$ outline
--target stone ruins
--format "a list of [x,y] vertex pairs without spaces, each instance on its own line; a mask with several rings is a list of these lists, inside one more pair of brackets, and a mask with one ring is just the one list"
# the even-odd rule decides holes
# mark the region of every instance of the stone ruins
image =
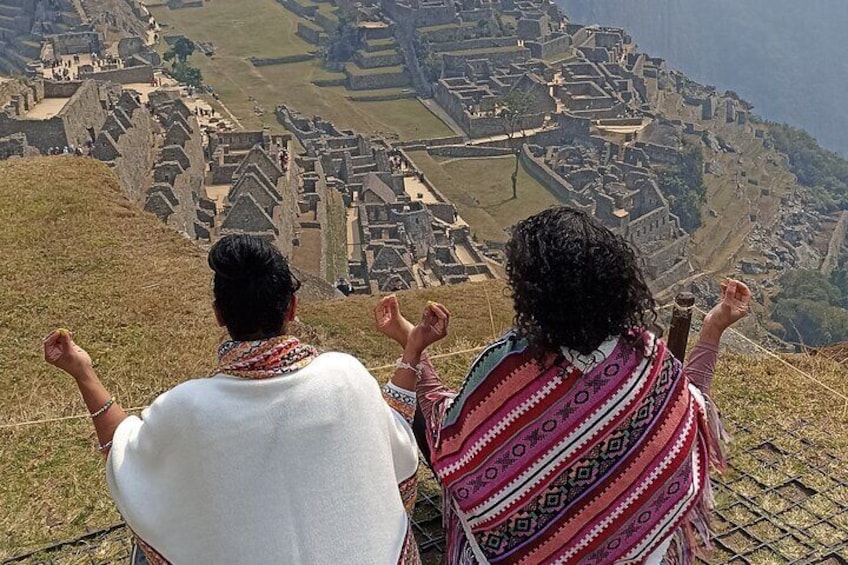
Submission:
[[[655,58],[639,53],[624,30],[573,24],[551,0],[371,0],[344,8],[356,11],[357,47],[349,61],[327,61],[343,78],[315,82],[319,86],[344,86],[368,100],[420,97],[455,133],[443,139],[397,141],[340,129],[318,117],[307,117],[281,102],[275,115],[288,134],[239,130],[163,76],[161,59],[153,48],[158,29],[146,9],[135,0],[0,0],[0,70],[26,74],[26,78],[0,80],[0,157],[71,154],[98,158],[114,169],[129,199],[188,237],[205,243],[230,233],[251,233],[272,241],[305,272],[338,284],[345,292],[372,293],[496,278],[503,260],[500,242],[477,240],[454,206],[408,156],[412,149],[455,160],[516,155],[523,169],[561,202],[589,211],[640,249],[654,289],[664,290],[692,273],[686,250],[690,240],[658,184],[659,173],[682,162],[687,144],[698,143],[714,154],[735,152],[734,146],[702,124],[717,119],[730,127],[751,128],[751,105],[734,94],[693,82]],[[298,16],[297,34],[322,50],[329,46],[340,23],[332,0],[307,5],[294,0],[277,0]],[[678,95],[695,116],[690,120],[668,120],[657,107],[657,100]],[[251,58],[254,66],[292,63],[318,57],[311,53],[275,59]],[[527,105],[511,126],[504,116],[512,97]],[[168,8],[202,8],[202,2],[169,0]],[[706,174],[721,174],[708,158]],[[212,54],[212,45],[199,43],[202,53]]]
[[468,226],[457,217],[456,209],[413,166],[402,150],[393,148],[386,141],[369,139],[350,131],[340,131],[320,118],[306,119],[283,105],[277,108],[278,118],[306,149],[306,154],[296,160],[296,166],[302,172],[303,198],[301,209],[309,210],[319,222],[326,217],[327,190],[334,190],[342,194],[348,212],[347,218],[349,282],[355,292],[382,292],[495,278],[487,257],[471,240]]

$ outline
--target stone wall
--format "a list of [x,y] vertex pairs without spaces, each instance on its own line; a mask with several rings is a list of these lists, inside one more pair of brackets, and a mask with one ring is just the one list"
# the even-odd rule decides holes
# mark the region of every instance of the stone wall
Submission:
[[0,138],[17,133],[25,134],[29,144],[45,155],[50,148],[70,146],[85,146],[91,139],[90,129],[95,132],[99,131],[106,118],[106,113],[101,104],[97,85],[92,80],[81,83],[65,83],[61,85],[45,83],[45,96],[56,93],[67,94],[73,92],[65,106],[56,116],[43,120],[28,120],[0,113]]
[[276,0],[281,4],[288,9],[298,15],[305,18],[313,19],[318,10],[318,6],[316,4],[306,5],[301,4],[294,0]]
[[420,5],[416,8],[395,1],[383,3],[383,8],[394,21],[408,23],[415,27],[425,27],[438,26],[452,23],[455,21],[457,13],[453,2],[448,0],[440,4]]
[[552,59],[557,57],[566,53],[571,46],[571,37],[565,34],[555,36],[551,36],[539,41],[528,41],[523,44],[529,48],[533,57],[539,59]]
[[561,203],[586,210],[593,209],[593,205],[591,201],[584,197],[574,192],[569,184],[539,159],[535,158],[529,147],[525,146],[522,150],[520,156],[521,163],[525,170],[536,180],[559,199]]
[[424,28],[417,30],[417,33],[431,43],[435,49],[436,44],[475,38],[477,32],[477,28],[475,22],[466,22],[466,23],[435,27],[431,29]]
[[81,86],[83,82],[77,81],[63,82],[43,81],[43,98],[69,98],[73,96]]
[[462,74],[468,61],[473,57],[475,59],[487,59],[498,66],[508,65],[514,63],[522,63],[528,61],[531,57],[531,53],[529,49],[525,47],[516,47],[514,48],[499,48],[482,51],[475,51],[473,54],[460,52],[448,53],[443,54],[444,69],[446,73],[458,73]]
[[[203,188],[206,164],[199,125],[193,115],[186,120],[190,130],[188,136],[170,136],[166,135],[162,152],[155,160],[153,175],[154,184],[146,193],[145,210],[155,214],[164,222],[193,239],[198,237],[206,239],[209,235],[209,225],[198,221],[199,217],[209,218],[210,214],[203,206],[209,207]],[[168,130],[184,128],[176,114],[171,114],[171,118],[164,120],[162,126]],[[168,111],[156,107],[157,113]],[[179,159],[174,160],[176,154],[180,155]]]
[[[504,121],[498,117],[488,117],[476,116],[472,117],[465,112],[466,119],[462,120],[457,120],[460,125],[464,127],[467,134],[472,138],[482,138],[494,136],[502,136],[506,134]],[[539,128],[544,124],[545,114],[536,114],[524,117],[518,125],[518,130],[530,130]],[[507,146],[511,143],[508,139],[504,139],[502,145]]]
[[37,155],[38,151],[34,148],[28,145],[25,134],[15,134],[10,136],[0,138],[0,160],[5,160],[14,157],[23,157]]
[[359,74],[351,72],[346,69],[345,73],[348,80],[348,87],[352,90],[366,90],[396,88],[406,86],[410,84],[410,79],[405,70],[391,72],[368,74]]
[[154,77],[154,68],[148,65],[139,65],[131,67],[92,73],[88,75],[83,75],[83,78],[88,78],[99,81],[110,82],[118,84],[131,84],[135,83],[150,84]]
[[373,52],[367,52],[359,50],[354,55],[354,60],[361,68],[373,68],[397,66],[402,65],[404,61],[403,56],[396,50],[389,50]]
[[323,43],[327,38],[327,36],[323,29],[308,22],[298,21],[296,34],[308,42],[317,45]]
[[100,34],[94,31],[88,31],[84,32],[73,32],[55,35],[50,38],[55,55],[66,55],[81,54],[100,53],[103,47]]
[[670,287],[675,284],[687,278],[693,270],[689,261],[684,258],[682,258],[666,271],[649,281],[649,286],[654,293],[659,292]]
[[651,211],[636,219],[630,221],[627,231],[628,238],[637,246],[660,240],[664,240],[673,236],[677,228],[674,224],[670,217],[668,207],[662,206]]
[[83,146],[92,139],[91,131],[98,132],[106,119],[106,113],[100,101],[100,94],[97,84],[92,81],[85,81],[57,116],[63,121],[67,139],[69,145]]
[[264,58],[250,57],[249,60],[253,66],[257,67],[279,65],[303,62],[315,59],[315,55],[308,53],[299,54],[282,57],[272,58]]
[[458,158],[480,158],[510,155],[514,152],[508,148],[465,145],[448,145],[442,146],[428,147],[427,152],[432,156],[438,156]]
[[334,33],[340,25],[340,21],[333,15],[327,14],[320,11],[317,11],[314,16],[314,22],[329,34]]
[[[114,169],[128,198],[143,206],[146,193],[149,175],[153,165],[153,119],[147,109],[141,106],[133,111],[130,116],[131,125],[117,140],[111,139],[120,155],[109,163]],[[101,135],[112,135],[104,131]]]
[[477,38],[454,41],[448,41],[431,44],[431,49],[435,52],[440,53],[445,52],[469,50],[498,48],[503,47],[517,46],[519,41],[514,37],[490,37],[488,38]]

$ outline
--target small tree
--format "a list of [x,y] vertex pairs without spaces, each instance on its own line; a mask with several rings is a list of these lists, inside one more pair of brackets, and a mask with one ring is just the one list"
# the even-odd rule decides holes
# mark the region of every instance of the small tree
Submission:
[[347,19],[342,17],[338,26],[330,37],[328,44],[324,47],[324,53],[325,61],[329,63],[338,63],[350,61],[353,57],[356,51],[364,47],[364,35],[361,30],[356,19]]
[[[515,157],[515,169],[511,176],[512,186],[512,198],[517,200],[517,184],[520,162],[520,155],[524,142],[524,134],[522,126],[524,120],[531,112],[533,105],[533,100],[528,92],[512,89],[500,102],[497,114],[501,121],[503,128]],[[517,140],[517,134],[521,131],[521,138]]]
[[164,57],[165,60],[170,61],[175,59],[180,63],[185,63],[190,56],[194,54],[196,47],[193,41],[185,37],[179,37],[175,42],[171,49],[165,52]]
[[175,63],[172,68],[172,76],[179,82],[199,89],[203,84],[203,78],[201,70],[186,63]]

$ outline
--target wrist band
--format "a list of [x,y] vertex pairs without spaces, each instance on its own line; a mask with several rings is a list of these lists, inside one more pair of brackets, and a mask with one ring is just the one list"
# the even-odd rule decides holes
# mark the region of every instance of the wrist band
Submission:
[[101,445],[98,445],[97,450],[101,453],[103,453],[111,448],[113,441],[111,440],[106,443]]
[[404,369],[409,370],[415,373],[418,378],[422,376],[423,369],[420,363],[416,366],[406,363],[402,359],[398,358],[395,364],[395,369]]
[[96,411],[90,414],[90,417],[93,419],[103,414],[108,411],[115,402],[115,398],[113,397],[108,400],[105,405]]

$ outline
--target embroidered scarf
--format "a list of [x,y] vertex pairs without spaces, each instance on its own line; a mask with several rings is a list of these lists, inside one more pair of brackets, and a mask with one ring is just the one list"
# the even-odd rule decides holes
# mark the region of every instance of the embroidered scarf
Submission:
[[279,377],[299,370],[305,367],[315,359],[318,354],[315,348],[309,345],[301,343],[297,338],[290,336],[281,336],[270,339],[255,341],[227,341],[220,346],[218,352],[219,366],[214,373],[221,373],[246,379],[258,380]]
[[691,563],[699,545],[709,545],[707,523],[711,500],[708,470],[711,463],[723,467],[716,419],[708,415],[713,406],[689,386],[678,361],[648,332],[631,335],[638,343],[610,342],[610,349],[587,365],[560,359],[544,370],[530,354],[524,341],[511,334],[487,349],[474,364],[458,396],[428,431],[434,470],[446,492],[447,562],[456,564],[473,563],[578,563],[582,564],[641,563],[671,539],[670,563]]

